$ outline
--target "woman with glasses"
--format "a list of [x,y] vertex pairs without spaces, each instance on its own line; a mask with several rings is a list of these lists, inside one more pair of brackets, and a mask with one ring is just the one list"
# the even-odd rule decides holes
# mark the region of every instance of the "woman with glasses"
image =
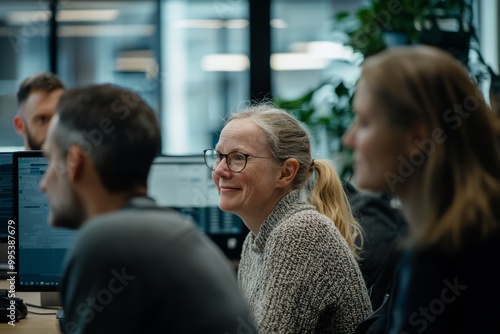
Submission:
[[445,51],[423,46],[390,49],[365,60],[353,102],[356,118],[343,139],[344,145],[354,149],[355,170],[357,183],[360,188],[395,193],[400,198],[404,215],[409,224],[411,235],[403,262],[400,267],[395,290],[390,300],[388,322],[376,322],[377,333],[499,333],[500,291],[497,285],[500,281],[500,148],[495,125],[498,121],[485,102],[483,96],[463,65]]
[[244,244],[238,274],[238,281],[253,311],[260,333],[352,333],[357,325],[371,312],[371,306],[363,278],[356,261],[358,250],[355,241],[361,230],[352,215],[338,175],[328,161],[312,160],[310,138],[304,128],[286,112],[264,104],[255,106],[231,115],[222,131],[215,149],[205,150],[205,158],[220,196],[219,206],[223,210],[238,215],[250,230]]

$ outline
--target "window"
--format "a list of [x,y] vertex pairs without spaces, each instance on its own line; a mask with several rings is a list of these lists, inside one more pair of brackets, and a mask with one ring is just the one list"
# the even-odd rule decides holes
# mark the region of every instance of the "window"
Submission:
[[272,87],[274,95],[282,98],[291,99],[297,98],[318,86],[326,77],[331,75],[330,63],[334,60],[348,56],[349,51],[344,49],[341,44],[336,41],[332,29],[333,16],[338,12],[347,11],[354,12],[358,7],[361,1],[351,1],[311,0],[307,1],[291,0],[274,0],[271,7],[272,47],[271,63],[272,75]]
[[[159,114],[163,135],[162,152],[169,154],[199,154],[206,148],[214,146],[226,115],[241,108],[262,89],[262,97],[268,93],[284,99],[296,99],[334,75],[355,77],[348,66],[334,60],[349,56],[333,34],[331,26],[333,15],[343,11],[354,11],[368,0],[218,0],[195,0],[61,1],[57,18],[57,57],[52,57],[49,45],[52,33],[49,27],[49,1],[0,1],[0,43],[3,60],[0,64],[0,151],[9,146],[23,147],[23,140],[15,132],[11,121],[17,111],[16,92],[21,81],[26,77],[50,68],[51,61],[57,60],[57,72],[69,88],[94,83],[113,83],[136,90]],[[490,63],[498,64],[493,51],[484,55],[491,58]],[[256,42],[249,33],[262,30]],[[481,37],[486,36],[488,31],[481,28]],[[270,17],[263,10],[270,9]],[[256,4],[262,7],[255,11]]]
[[8,145],[21,148],[23,144],[22,138],[17,135],[12,124],[12,120],[17,111],[16,91],[23,79],[39,72],[51,70],[51,64],[56,63],[57,73],[68,88],[95,83],[111,83],[130,88],[138,92],[156,111],[160,111],[160,102],[158,16],[158,1],[154,0],[144,1],[107,1],[103,2],[75,1],[62,1],[57,13],[57,23],[56,54],[51,56],[49,47],[51,32],[49,25],[50,14],[48,1],[4,1],[0,3],[0,43],[2,50],[3,61],[0,65],[0,102],[3,108],[0,114],[0,145],[4,151]]
[[23,139],[14,131],[13,118],[17,112],[17,104],[16,95],[19,84],[27,76],[47,69],[49,63],[48,40],[47,8],[41,8],[38,1],[12,1],[0,4],[0,48],[2,52],[2,61],[0,65],[0,104],[2,108],[0,112],[0,145],[4,148],[13,146],[18,147],[23,147]]
[[63,1],[58,13],[58,74],[68,87],[73,87],[97,83],[111,83],[132,89],[141,95],[158,113],[160,109],[158,26],[158,3],[154,0],[144,1],[105,1],[99,2],[77,1]]
[[241,102],[248,99],[249,95],[248,83],[249,79],[248,38],[248,1],[222,0],[210,1],[164,0],[161,2],[162,90],[162,118],[163,152],[169,154],[199,154],[205,149],[213,146],[222,125],[222,119],[230,112],[236,110]]

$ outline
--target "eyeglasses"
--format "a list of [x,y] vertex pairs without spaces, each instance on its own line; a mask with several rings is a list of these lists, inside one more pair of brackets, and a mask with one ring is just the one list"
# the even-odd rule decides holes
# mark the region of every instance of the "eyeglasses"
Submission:
[[205,149],[204,152],[204,159],[206,164],[208,168],[214,171],[220,163],[222,159],[226,158],[226,164],[229,170],[235,173],[239,173],[243,171],[247,164],[248,157],[256,158],[260,158],[275,159],[271,157],[263,157],[250,155],[235,151],[231,152],[227,154],[223,154],[216,150],[212,149]]

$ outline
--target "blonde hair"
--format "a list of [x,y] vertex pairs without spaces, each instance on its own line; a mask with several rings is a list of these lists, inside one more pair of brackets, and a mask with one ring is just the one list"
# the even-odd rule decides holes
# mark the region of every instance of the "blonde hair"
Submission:
[[272,153],[275,158],[283,161],[289,158],[295,158],[299,164],[298,171],[292,184],[292,189],[309,190],[308,199],[311,204],[315,206],[318,211],[331,219],[347,242],[350,249],[356,258],[360,247],[356,243],[356,239],[361,237],[361,230],[360,226],[353,216],[338,174],[327,160],[313,161],[311,155],[310,137],[307,131],[295,118],[285,111],[277,108],[268,102],[251,106],[242,111],[230,115],[226,123],[236,119],[249,119],[262,129],[269,144]]
[[422,204],[413,220],[410,224],[415,245],[422,247],[439,245],[446,249],[456,249],[461,245],[465,232],[471,227],[481,232],[483,236],[498,226],[499,210],[494,208],[500,200],[500,151],[498,137],[498,121],[486,104],[483,97],[463,66],[456,60],[444,51],[424,46],[395,48],[367,59],[363,66],[361,78],[377,101],[383,105],[390,123],[397,127],[408,129],[418,123],[424,123],[430,134],[437,130],[442,131],[444,142],[434,143],[434,150],[426,155],[424,164],[417,166],[415,188],[411,190],[413,195],[421,200]]

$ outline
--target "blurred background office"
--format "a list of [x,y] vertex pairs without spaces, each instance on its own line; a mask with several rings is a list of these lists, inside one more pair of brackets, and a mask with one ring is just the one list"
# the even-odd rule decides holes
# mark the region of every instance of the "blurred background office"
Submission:
[[[22,138],[15,133],[12,121],[17,109],[15,94],[22,79],[35,73],[47,70],[57,73],[69,88],[85,84],[110,82],[134,89],[158,112],[163,132],[162,154],[198,154],[213,144],[227,114],[242,107],[242,101],[274,97],[289,100],[297,99],[333,77],[338,77],[347,89],[352,89],[357,78],[357,66],[364,57],[346,45],[345,37],[334,30],[333,17],[342,12],[355,13],[359,8],[372,2],[360,0],[133,0],[128,1],[26,0],[0,1],[0,150],[12,150],[22,146]],[[498,19],[499,8],[497,0],[471,1],[474,22],[480,42],[479,47],[486,62],[498,73]],[[332,144],[318,133],[318,155],[327,155]],[[317,103],[323,104],[348,103],[326,94]],[[404,5],[406,0],[392,0],[398,5]]]

